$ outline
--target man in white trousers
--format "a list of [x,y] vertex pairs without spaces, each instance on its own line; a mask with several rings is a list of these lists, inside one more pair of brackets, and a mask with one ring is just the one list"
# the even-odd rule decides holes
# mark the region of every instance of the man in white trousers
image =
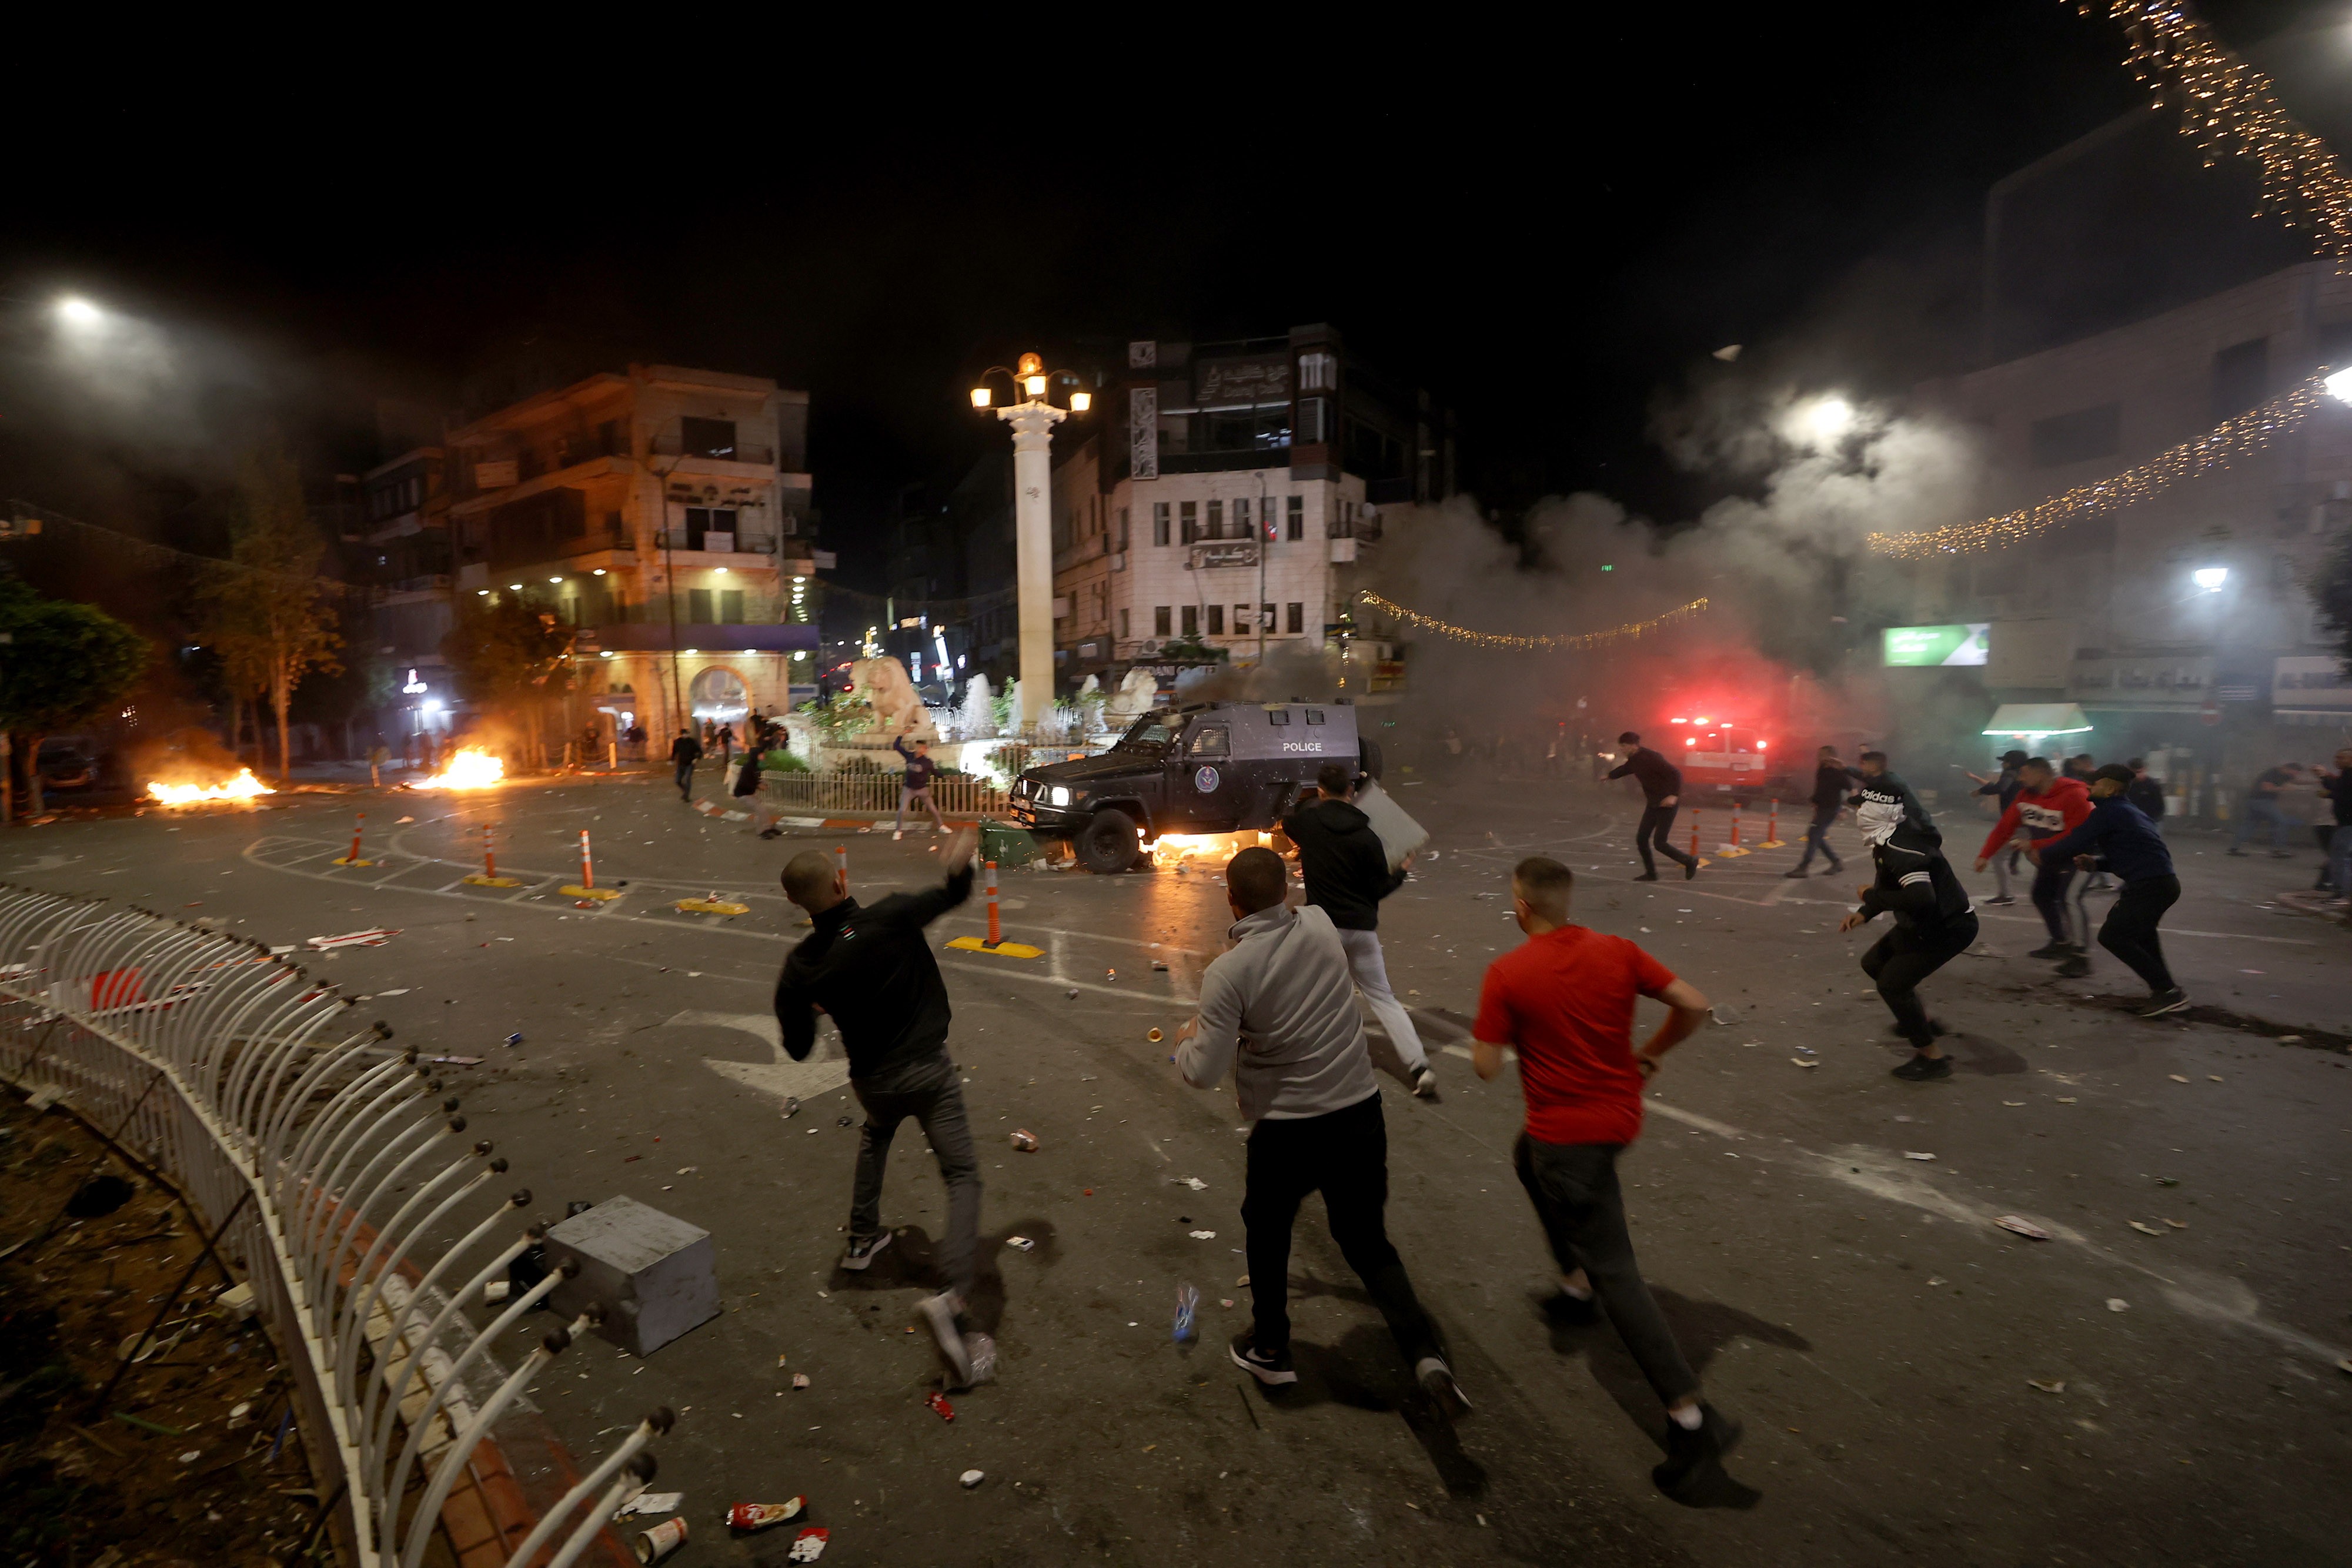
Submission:
[[1323,909],[1338,930],[1354,979],[1393,1048],[1393,1061],[1374,1051],[1376,1064],[1411,1084],[1415,1094],[1426,1098],[1435,1093],[1435,1079],[1410,1015],[1391,991],[1377,932],[1379,903],[1404,883],[1412,856],[1391,871],[1382,843],[1366,814],[1352,803],[1357,779],[1349,764],[1332,760],[1318,768],[1317,797],[1302,803],[1281,822],[1281,830],[1298,849],[1307,905]]

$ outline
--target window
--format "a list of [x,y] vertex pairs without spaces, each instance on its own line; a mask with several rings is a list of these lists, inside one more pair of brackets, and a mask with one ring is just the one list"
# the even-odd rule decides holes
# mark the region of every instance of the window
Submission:
[[1206,505],[1206,523],[1202,537],[1213,540],[1223,538],[1223,503],[1218,499],[1210,499]]
[[1289,709],[1279,707],[1274,707],[1265,710],[1270,726],[1287,726],[1291,720]]
[[1259,609],[1259,622],[1261,629],[1270,632],[1276,629],[1276,612],[1277,608],[1273,602],[1262,603]]
[[1179,504],[1181,543],[1188,545],[1197,541],[1200,536],[1197,515],[1197,502],[1185,501]]
[[1298,361],[1298,385],[1303,391],[1331,391],[1337,388],[1337,366],[1336,356],[1327,351],[1316,351],[1300,355]]
[[1118,611],[1118,634],[1120,641],[1128,640],[1130,634],[1129,609],[1122,607]]
[[1181,632],[1183,637],[1190,639],[1199,636],[1199,618],[1197,606],[1182,606],[1181,611]]
[[713,606],[711,591],[705,589],[692,589],[688,591],[688,621],[693,625],[713,624]]
[[1193,732],[1189,744],[1189,754],[1196,758],[1223,758],[1230,755],[1229,729],[1223,725],[1207,725],[1200,727]]
[[1129,507],[1121,507],[1118,511],[1118,519],[1117,541],[1117,549],[1122,553],[1129,549]]
[[2267,339],[2257,338],[2225,348],[2214,354],[2212,376],[2212,415],[2217,423],[2262,403],[2267,392]]
[[1251,537],[1251,503],[1247,497],[1234,499],[1233,505],[1234,537],[1237,538],[1247,538]]
[[1286,604],[1286,631],[1290,633],[1296,634],[1303,632],[1303,602],[1292,601]]
[[1153,614],[1154,619],[1153,636],[1165,639],[1171,634],[1171,610],[1170,606],[1161,605],[1154,608]]
[[1153,534],[1153,544],[1161,548],[1171,543],[1170,507],[1168,502],[1152,503]]
[[1300,444],[1313,444],[1328,442],[1330,438],[1329,399],[1318,397],[1301,399],[1298,407],[1298,417],[1296,438]]
[[1210,635],[1223,635],[1223,606],[1220,604],[1206,605],[1207,631]]
[[739,590],[723,590],[718,591],[719,623],[743,624],[744,592]]
[[736,456],[736,425],[732,420],[710,419],[688,416],[681,418],[681,450],[683,454],[733,461]]
[[1305,710],[1307,723],[1310,725],[1320,725],[1326,722],[1324,709],[1310,707]]
[[2032,462],[2041,466],[2056,466],[2113,455],[2120,449],[2120,406],[2113,402],[2034,421],[2031,428]]
[[1293,495],[1286,499],[1286,538],[1293,542],[1302,541],[1305,536],[1304,509],[1304,497]]
[[[697,550],[711,548],[732,549],[738,515],[734,508],[684,507],[686,527],[683,539],[673,539],[673,547]],[[723,534],[727,542],[721,547],[707,547],[706,540],[710,533]]]

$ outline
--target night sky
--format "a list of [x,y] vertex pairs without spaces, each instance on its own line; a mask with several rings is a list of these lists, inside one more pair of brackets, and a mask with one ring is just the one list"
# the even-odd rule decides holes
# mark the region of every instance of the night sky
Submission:
[[[1023,109],[1015,68],[997,57],[982,81],[904,63],[905,37],[881,50],[746,37],[734,46],[619,25],[591,75],[512,55],[528,38],[454,40],[293,73],[260,61],[121,84],[34,83],[12,117],[56,132],[12,172],[0,241],[0,293],[30,301],[80,288],[241,368],[198,392],[199,448],[266,418],[322,474],[373,461],[369,413],[379,395],[444,402],[466,369],[535,340],[772,376],[812,392],[817,503],[854,578],[879,570],[875,537],[898,485],[951,482],[1000,429],[971,417],[962,392],[972,370],[1036,346],[1059,361],[1111,363],[1130,337],[1219,339],[1328,320],[1400,379],[1423,382],[1458,410],[1467,487],[1504,511],[1549,493],[1596,487],[1660,518],[1685,517],[1738,476],[1677,474],[1650,435],[1656,413],[1725,375],[1892,392],[1966,358],[1975,300],[1974,246],[1987,183],[2142,101],[2113,25],[2049,0],[1935,6],[1610,6],[1538,34],[1506,32],[1504,13],[1458,22],[1357,13],[1343,39],[1260,31],[1240,12],[1192,16],[1191,41],[1060,30],[1039,57],[1053,66]],[[0,340],[0,489],[136,531],[171,528],[205,455],[156,446],[46,382],[23,304]],[[2251,2],[2202,8],[2227,42],[2245,45],[2322,7]],[[1736,340],[1750,350],[1731,371],[1706,356]]]

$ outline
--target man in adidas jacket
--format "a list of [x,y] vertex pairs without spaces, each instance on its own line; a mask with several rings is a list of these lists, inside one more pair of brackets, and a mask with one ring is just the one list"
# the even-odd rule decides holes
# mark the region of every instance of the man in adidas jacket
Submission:
[[[2047,758],[2031,758],[2019,768],[2024,787],[2000,818],[1975,862],[1975,871],[1981,873],[1993,856],[2014,843],[2028,850],[2069,831],[2087,818],[2091,809],[2087,789],[2080,780],[2058,776]],[[2063,959],[2088,952],[2088,913],[2083,913],[2080,939],[2070,930],[2065,909],[2066,894],[2076,870],[2071,859],[2042,860],[2031,889],[2031,900],[2044,920],[2051,941],[2028,956],[2039,959]]]
[[1952,1070],[1936,1038],[1944,1031],[1928,1018],[1916,993],[1918,984],[1976,941],[1979,925],[1966,894],[1941,851],[1939,834],[1911,823],[1900,800],[1866,800],[1857,811],[1857,825],[1870,843],[1876,876],[1873,884],[1860,890],[1861,906],[1842,920],[1840,932],[1851,931],[1885,912],[1894,915],[1895,927],[1864,956],[1861,967],[1874,983],[1916,1056],[1894,1070],[1895,1076],[1915,1082],[1948,1078]]

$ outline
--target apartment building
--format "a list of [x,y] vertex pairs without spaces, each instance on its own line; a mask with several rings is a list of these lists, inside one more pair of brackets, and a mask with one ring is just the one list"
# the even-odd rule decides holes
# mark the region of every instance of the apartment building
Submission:
[[595,374],[479,416],[446,435],[448,550],[457,598],[519,598],[574,630],[576,712],[602,712],[617,727],[639,719],[657,734],[672,732],[686,717],[740,720],[751,706],[772,712],[790,705],[794,685],[814,686],[818,612],[806,441],[808,396],[761,378],[661,365],[631,365],[625,372]]
[[359,517],[352,532],[355,574],[368,592],[368,632],[374,653],[393,667],[398,688],[376,719],[382,740],[396,752],[410,748],[416,735],[447,731],[456,697],[442,644],[454,622],[446,451],[436,445],[408,450],[360,476]]
[[1122,374],[1104,376],[1095,427],[1058,433],[1053,489],[1056,658],[1064,682],[1202,646],[1243,663],[1286,645],[1319,648],[1347,625],[1358,573],[1380,545],[1382,505],[1442,500],[1455,489],[1453,418],[1423,392],[1409,391],[1353,357],[1334,328],[1315,324],[1278,337],[1216,342],[1133,341]]
[[[1990,510],[2027,505],[2115,476],[2290,390],[2324,368],[2352,365],[2352,283],[2270,217],[2252,217],[2242,170],[2204,170],[2159,117],[2137,114],[2002,181],[1989,201],[1984,341],[1997,357],[1979,370],[1920,388],[1922,402],[1979,429],[1995,464]],[[2322,563],[2352,528],[2352,410],[2328,400],[2314,416],[2228,468],[2187,480],[2126,508],[1990,552],[1930,564],[1915,576],[1921,620],[1990,624],[1985,701],[2073,703],[2092,728],[2062,743],[2108,758],[2147,754],[2182,810],[2204,813],[2235,797],[2253,771],[2283,758],[2322,757],[2352,739],[2352,697],[2308,589]]]

